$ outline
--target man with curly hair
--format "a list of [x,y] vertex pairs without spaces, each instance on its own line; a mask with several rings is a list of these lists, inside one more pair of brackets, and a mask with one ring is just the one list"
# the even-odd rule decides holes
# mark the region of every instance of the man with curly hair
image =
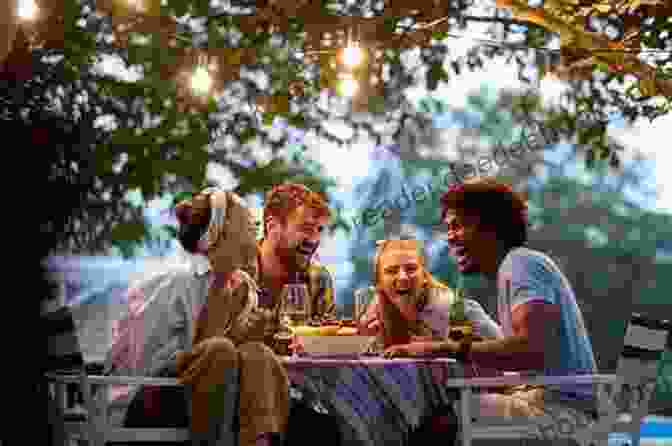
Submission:
[[[452,187],[441,197],[442,223],[446,226],[450,252],[462,274],[481,273],[498,285],[498,318],[504,334],[504,338],[473,343],[467,338],[460,342],[448,341],[409,344],[389,348],[387,354],[451,353],[485,367],[513,371],[534,372],[548,376],[561,376],[596,373],[596,365],[590,340],[570,283],[552,259],[543,253],[524,246],[527,240],[527,206],[525,198],[510,187],[491,178],[480,177]],[[564,385],[539,387],[526,386],[513,388],[505,392],[479,394],[474,402],[474,418],[496,417],[539,417],[540,423],[552,421],[558,412],[570,413],[577,423],[589,424],[583,409],[592,410],[596,404],[593,385]]]

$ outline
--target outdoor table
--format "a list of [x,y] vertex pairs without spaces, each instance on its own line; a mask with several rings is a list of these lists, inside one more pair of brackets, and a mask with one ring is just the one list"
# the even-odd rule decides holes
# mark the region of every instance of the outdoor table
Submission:
[[436,408],[451,405],[458,394],[442,385],[447,379],[464,377],[462,365],[455,360],[448,358],[406,358],[386,359],[378,357],[362,357],[355,359],[300,357],[283,357],[291,381],[290,394],[293,399],[302,399],[317,411],[336,417],[341,430],[342,444],[366,446],[390,446],[407,444],[408,436]]

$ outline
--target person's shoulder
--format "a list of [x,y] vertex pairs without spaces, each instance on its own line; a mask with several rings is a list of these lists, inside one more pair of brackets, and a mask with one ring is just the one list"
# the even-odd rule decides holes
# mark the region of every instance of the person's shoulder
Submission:
[[197,275],[185,268],[171,268],[169,270],[158,272],[135,282],[130,285],[129,289],[134,290],[150,291],[162,289],[167,289],[176,287],[187,286],[191,283],[198,280]]
[[507,255],[500,268],[501,271],[517,271],[524,270],[528,272],[534,272],[539,273],[552,271],[549,267],[549,259],[547,255],[540,251],[524,247],[518,247],[511,250]]
[[256,292],[259,292],[259,287],[255,279],[248,273],[241,269],[239,269],[234,272],[232,279],[232,285],[235,289],[240,288]]
[[455,292],[452,288],[445,286],[440,286],[438,287],[433,287],[429,288],[429,295],[430,301],[435,303],[452,304],[455,298]]
[[330,270],[327,266],[316,260],[312,260],[308,268],[308,273],[312,276],[316,276],[322,280],[327,280],[331,281],[333,276],[332,272]]

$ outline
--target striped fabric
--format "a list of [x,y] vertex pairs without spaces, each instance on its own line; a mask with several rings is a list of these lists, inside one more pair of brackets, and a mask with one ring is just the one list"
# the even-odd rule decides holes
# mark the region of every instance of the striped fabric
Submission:
[[386,361],[377,358],[358,360],[293,358],[286,362],[292,386],[292,398],[303,399],[318,411],[335,416],[339,421],[343,444],[355,446],[402,446],[408,439],[408,435],[436,408],[452,404],[455,395],[439,384],[445,379],[460,376],[461,368],[449,360],[435,360],[430,362],[410,359],[401,359]]

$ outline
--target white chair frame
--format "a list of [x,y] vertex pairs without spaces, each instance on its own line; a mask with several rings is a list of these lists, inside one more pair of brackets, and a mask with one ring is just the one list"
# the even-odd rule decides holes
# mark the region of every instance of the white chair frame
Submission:
[[[80,384],[84,399],[86,414],[82,421],[64,421],[64,428],[67,446],[69,438],[86,440],[90,446],[103,446],[111,442],[129,443],[138,442],[185,442],[189,440],[189,428],[130,428],[114,427],[109,424],[107,390],[111,385],[146,385],[172,387],[183,386],[174,378],[162,378],[88,375],[83,371],[78,374],[69,375],[51,372],[46,374],[47,379],[53,384],[53,394],[58,409],[63,413],[68,413],[65,404],[65,386],[70,383]],[[103,392],[102,398],[94,398],[94,386],[99,386]]]
[[[672,341],[672,324],[668,321],[653,320],[653,324],[663,324],[654,330],[641,325],[643,319],[651,324],[652,319],[633,314],[625,334],[624,345],[616,374],[603,374],[556,377],[548,376],[527,377],[515,376],[507,376],[491,378],[475,378],[449,381],[446,386],[460,390],[460,394],[458,415],[460,422],[460,437],[462,446],[471,446],[474,439],[523,439],[528,438],[549,439],[540,434],[538,426],[532,422],[521,425],[490,426],[473,423],[471,407],[473,391],[477,388],[484,389],[506,386],[530,385],[539,386],[571,384],[589,384],[597,386],[597,420],[589,425],[574,430],[569,436],[582,446],[607,446],[610,432],[615,431],[630,434],[632,446],[639,446],[641,423],[648,413],[649,402],[654,393],[662,359],[647,361],[624,356],[627,349],[634,349],[661,356],[663,351]],[[626,399],[625,413],[630,415],[628,421],[619,420],[621,412],[617,398],[629,392],[631,397]]]

